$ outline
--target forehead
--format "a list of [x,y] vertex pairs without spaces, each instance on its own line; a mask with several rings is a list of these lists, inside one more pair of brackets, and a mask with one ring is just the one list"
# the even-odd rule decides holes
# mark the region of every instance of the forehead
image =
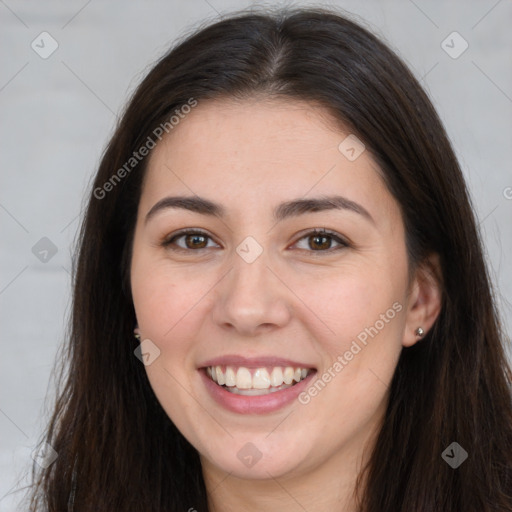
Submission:
[[243,101],[223,100],[201,102],[175,126],[152,151],[145,176],[142,199],[147,209],[166,194],[179,194],[209,196],[235,210],[258,204],[262,209],[283,199],[340,193],[351,199],[367,203],[370,211],[374,202],[382,207],[392,207],[393,199],[388,192],[380,175],[380,171],[368,151],[364,151],[354,160],[350,161],[338,146],[351,134],[342,128],[327,110],[317,105],[299,101],[255,99]]

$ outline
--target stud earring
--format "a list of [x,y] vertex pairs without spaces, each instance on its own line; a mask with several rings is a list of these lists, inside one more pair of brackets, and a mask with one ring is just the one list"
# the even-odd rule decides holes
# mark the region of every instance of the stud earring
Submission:
[[134,337],[138,340],[140,341],[141,340],[141,336],[139,332],[138,333],[138,328],[135,328],[134,331]]
[[424,335],[424,331],[422,327],[418,327],[415,332],[416,335],[420,337],[422,337]]

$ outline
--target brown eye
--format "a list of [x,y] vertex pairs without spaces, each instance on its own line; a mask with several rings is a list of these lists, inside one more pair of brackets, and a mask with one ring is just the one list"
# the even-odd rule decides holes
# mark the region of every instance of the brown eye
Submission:
[[330,236],[320,235],[313,235],[308,238],[312,241],[310,247],[312,247],[315,249],[329,249],[331,244],[332,239]]
[[197,234],[190,234],[188,235],[184,235],[185,243],[189,249],[190,248],[205,248],[205,241],[207,237],[203,235]]
[[[190,251],[206,249],[210,236],[201,231],[193,230],[186,230],[176,234],[170,238],[163,241],[161,245],[172,250],[183,251]],[[177,243],[177,241],[183,239],[184,243]]]
[[[304,249],[310,252],[333,252],[349,246],[347,242],[335,233],[324,230],[314,230],[302,237],[299,241],[303,240],[307,240],[307,247]],[[333,242],[337,243],[338,247],[330,248]]]

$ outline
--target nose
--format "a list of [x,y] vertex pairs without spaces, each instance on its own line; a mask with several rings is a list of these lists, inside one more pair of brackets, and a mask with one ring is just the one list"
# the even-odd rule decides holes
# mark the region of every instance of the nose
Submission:
[[260,332],[264,332],[284,326],[290,321],[292,314],[292,307],[291,302],[293,295],[278,272],[269,266],[269,260],[265,251],[252,263],[246,261],[235,252],[233,256],[233,264],[231,268],[215,288],[215,297],[213,309],[213,319],[216,325],[220,326],[224,329],[235,331],[240,335],[249,336],[257,336]]

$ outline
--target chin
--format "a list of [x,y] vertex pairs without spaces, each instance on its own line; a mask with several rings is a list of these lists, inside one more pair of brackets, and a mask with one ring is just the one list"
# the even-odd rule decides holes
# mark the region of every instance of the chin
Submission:
[[306,455],[298,454],[296,449],[297,443],[290,442],[288,447],[281,445],[278,450],[274,449],[274,443],[270,443],[262,435],[259,441],[247,441],[245,435],[243,440],[229,439],[227,446],[219,447],[210,450],[207,456],[201,454],[202,464],[206,456],[208,463],[213,465],[219,470],[237,478],[246,479],[263,480],[271,478],[278,478],[297,473],[303,465]]

